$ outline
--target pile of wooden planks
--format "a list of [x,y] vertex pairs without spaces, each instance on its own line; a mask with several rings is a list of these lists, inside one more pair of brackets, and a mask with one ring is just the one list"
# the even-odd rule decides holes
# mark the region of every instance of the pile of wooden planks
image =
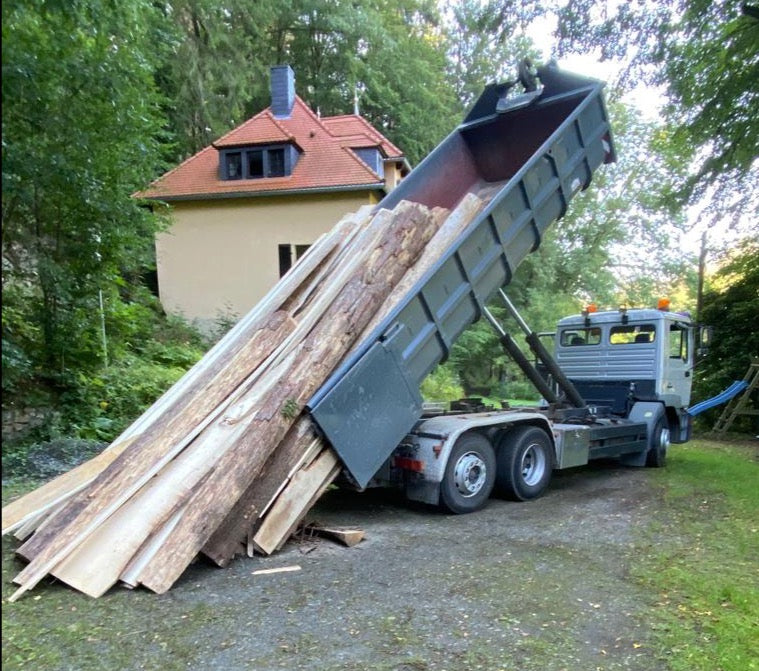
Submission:
[[341,469],[338,457],[316,432],[303,406],[358,342],[376,326],[472,220],[485,201],[469,193],[452,213],[404,201],[391,211],[365,208],[343,219],[330,233],[322,237],[280,282],[209,353],[100,455],[3,508],[2,530],[26,541],[16,552],[30,563],[13,579],[19,586],[12,601],[50,575],[95,598],[120,581],[130,587],[142,585],[160,594],[168,590],[200,552],[223,567],[238,553],[270,553],[280,548]]

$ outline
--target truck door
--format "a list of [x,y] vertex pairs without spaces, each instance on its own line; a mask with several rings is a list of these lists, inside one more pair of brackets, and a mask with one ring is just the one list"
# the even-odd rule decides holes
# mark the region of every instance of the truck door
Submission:
[[692,329],[687,324],[680,322],[669,322],[668,339],[665,343],[664,360],[662,375],[662,393],[666,395],[674,395],[679,399],[671,403],[677,407],[687,407],[690,403],[693,363],[693,340]]

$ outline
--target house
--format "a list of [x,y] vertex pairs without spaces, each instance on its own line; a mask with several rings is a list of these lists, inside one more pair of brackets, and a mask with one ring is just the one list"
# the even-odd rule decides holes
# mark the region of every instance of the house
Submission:
[[331,229],[345,214],[379,201],[410,169],[402,152],[358,114],[320,118],[295,92],[294,73],[286,64],[271,69],[271,105],[152,183],[146,190],[134,195],[140,198],[162,201],[170,205],[172,220],[170,228],[156,237],[156,249],[159,296],[165,310],[189,319],[209,331],[220,318],[236,318],[248,312],[319,236]]

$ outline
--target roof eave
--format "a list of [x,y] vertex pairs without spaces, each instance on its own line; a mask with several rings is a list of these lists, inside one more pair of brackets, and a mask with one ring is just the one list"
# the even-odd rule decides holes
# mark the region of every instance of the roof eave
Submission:
[[290,189],[279,189],[252,191],[220,192],[211,193],[152,196],[135,196],[143,200],[167,202],[211,200],[281,196],[302,195],[328,193],[351,192],[367,190],[368,191],[385,190],[385,182],[377,182],[368,184],[302,188]]

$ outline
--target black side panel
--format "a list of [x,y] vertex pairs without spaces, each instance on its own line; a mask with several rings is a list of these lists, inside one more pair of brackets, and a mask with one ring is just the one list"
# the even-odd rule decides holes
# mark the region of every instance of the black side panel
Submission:
[[635,387],[633,395],[636,400],[656,400],[654,380],[632,380],[610,381],[606,380],[584,381],[571,379],[571,381],[587,404],[610,407],[611,413],[623,415],[628,411],[628,400],[632,383]]

